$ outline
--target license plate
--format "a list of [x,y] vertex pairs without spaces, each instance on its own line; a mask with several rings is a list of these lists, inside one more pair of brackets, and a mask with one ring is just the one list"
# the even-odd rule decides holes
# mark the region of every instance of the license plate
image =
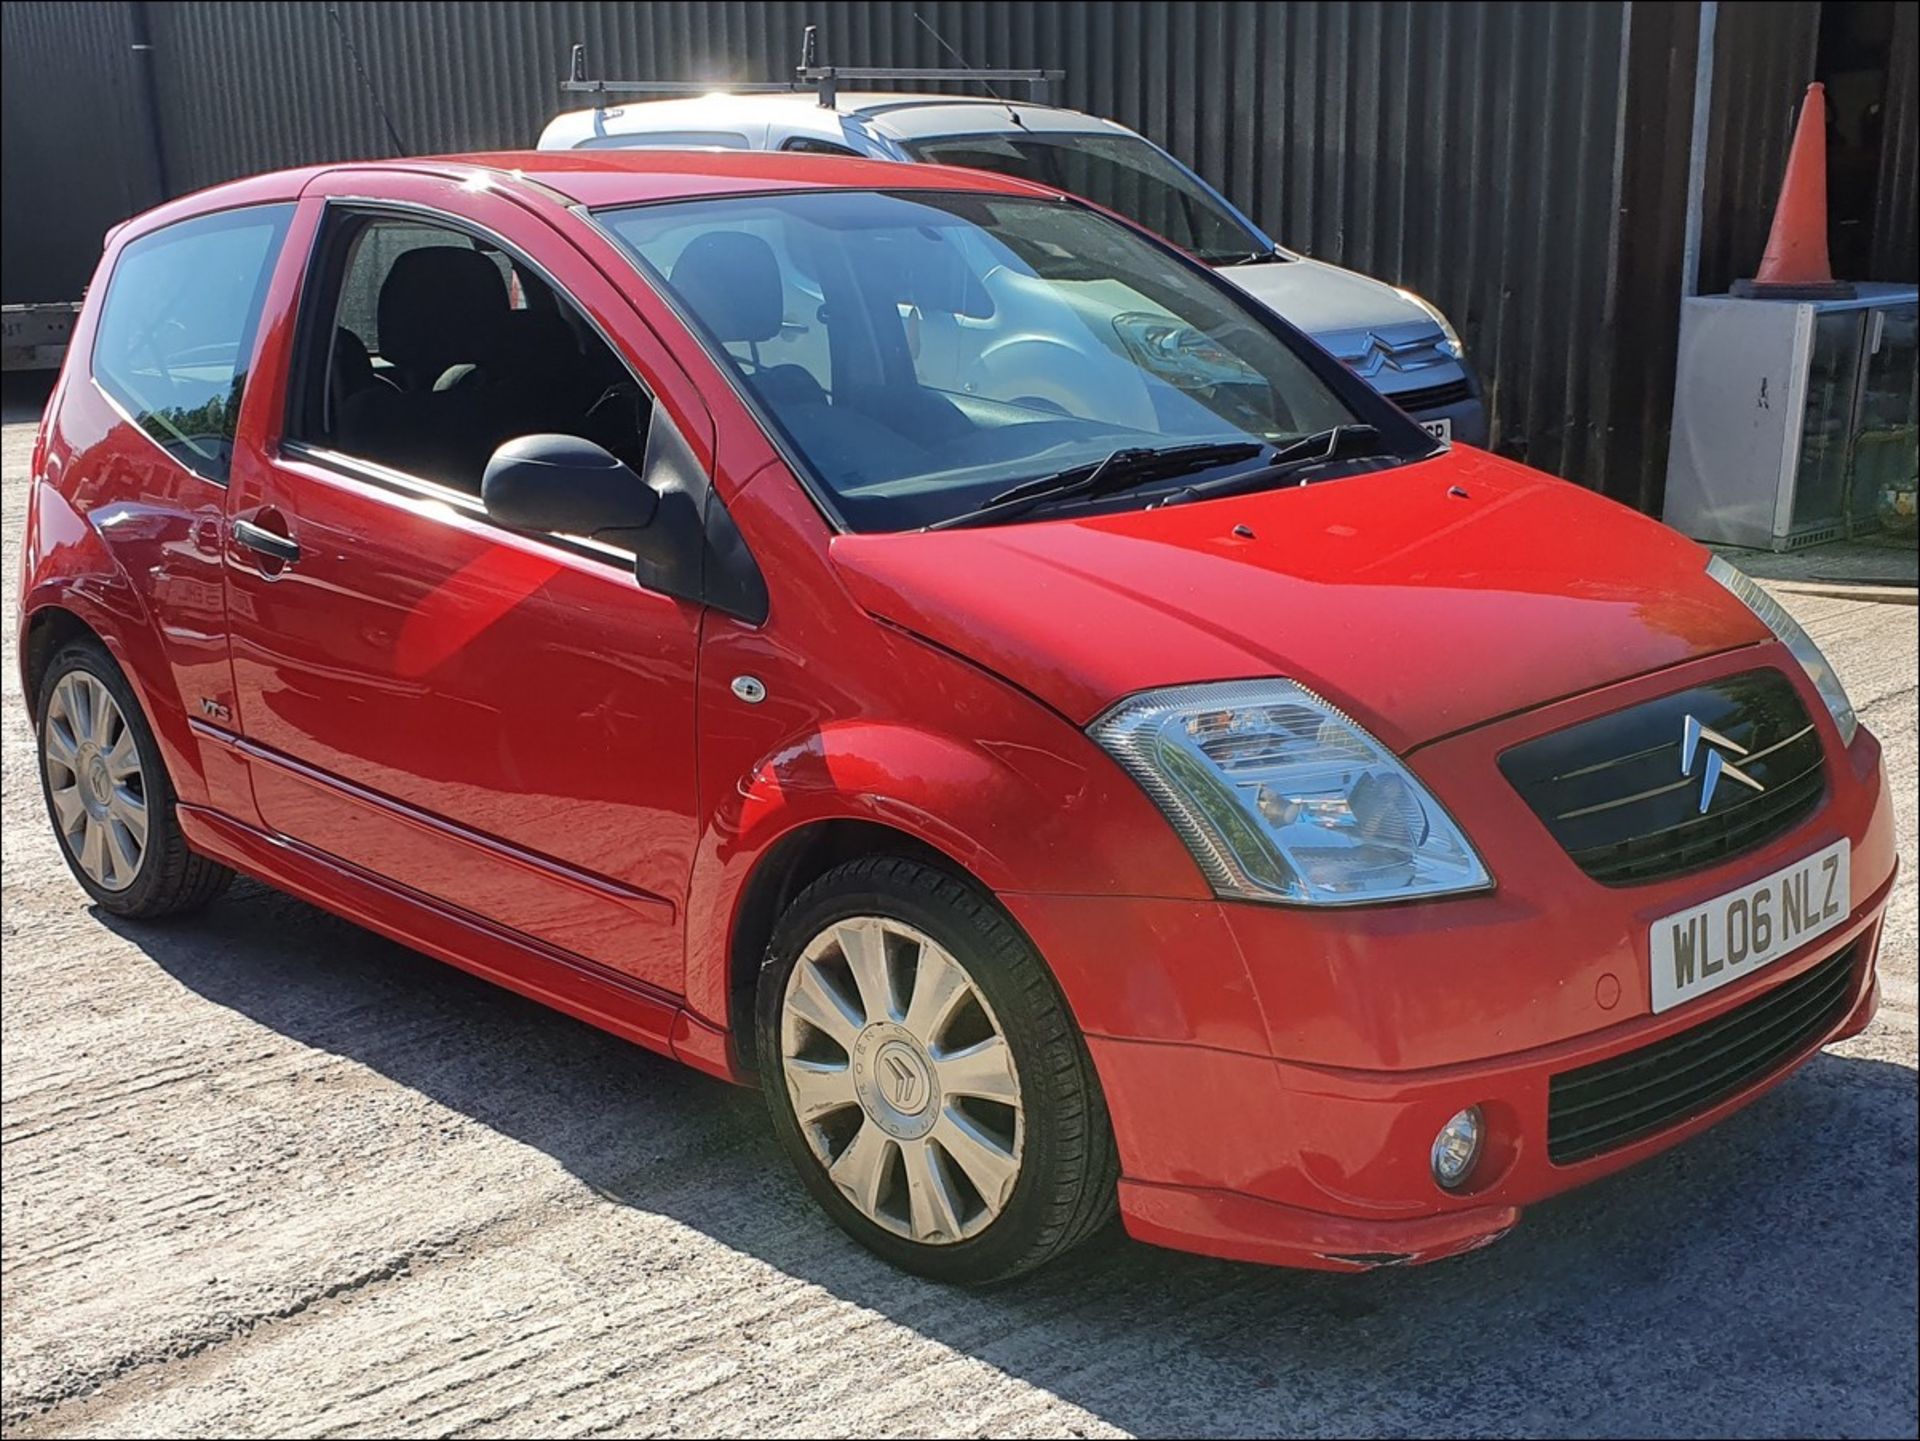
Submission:
[[1758,970],[1843,922],[1850,913],[1850,842],[1843,840],[1760,880],[1654,922],[1650,929],[1652,1009],[1657,1014],[1713,991]]
[[1429,420],[1422,420],[1418,422],[1426,432],[1437,439],[1447,443],[1451,443],[1451,419],[1446,417]]

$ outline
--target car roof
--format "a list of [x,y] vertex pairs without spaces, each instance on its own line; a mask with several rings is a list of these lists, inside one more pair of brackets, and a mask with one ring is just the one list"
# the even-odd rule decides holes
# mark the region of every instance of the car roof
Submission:
[[892,140],[909,141],[939,136],[1017,133],[1022,130],[1061,133],[1132,135],[1123,125],[1082,112],[1015,99],[946,94],[858,91],[840,92],[833,107],[822,107],[814,90],[737,94],[720,90],[694,97],[637,101],[560,113],[549,124],[539,140],[542,148],[617,145],[622,137],[681,131],[749,131],[765,125],[783,133],[837,138],[848,125]]
[[[909,188],[1026,195],[1055,195],[1059,192],[991,172],[944,166],[914,167],[910,179],[892,162],[839,156],[771,151],[629,149],[608,148],[555,151],[504,151],[440,157],[438,162],[453,166],[479,167],[531,182],[574,202],[592,207],[776,190]],[[400,167],[421,162],[389,162]]]
[[328,176],[382,171],[435,175],[461,183],[488,181],[561,204],[600,207],[775,191],[911,189],[1058,197],[1059,191],[989,172],[938,165],[915,166],[909,174],[893,162],[789,152],[611,148],[583,150],[485,152],[311,165],[239,179],[183,196],[130,219],[109,233],[142,233],[191,216],[239,205],[291,201]]

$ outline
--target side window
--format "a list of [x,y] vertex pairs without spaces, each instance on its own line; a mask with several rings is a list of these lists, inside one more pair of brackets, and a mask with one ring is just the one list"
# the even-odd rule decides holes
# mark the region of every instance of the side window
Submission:
[[302,326],[304,393],[294,396],[289,437],[478,495],[487,462],[500,443],[530,433],[562,433],[591,439],[637,470],[643,461],[652,401],[619,357],[572,303],[536,271],[480,237],[454,227],[367,215],[336,215],[322,244],[321,276]]
[[178,223],[128,243],[116,262],[102,306],[92,357],[93,376],[136,422],[183,466],[208,479],[226,482],[237,418],[267,288],[293,209],[289,204],[225,212]]
[[817,154],[859,158],[859,152],[843,144],[815,137],[798,136],[787,139],[780,148],[788,152]]
[[[404,251],[461,242],[445,229],[426,225],[385,222],[366,226],[356,240],[340,302],[340,324],[356,333],[374,354],[378,354],[378,285]],[[511,268],[504,256],[495,251],[489,257],[500,271],[504,282],[510,278]]]

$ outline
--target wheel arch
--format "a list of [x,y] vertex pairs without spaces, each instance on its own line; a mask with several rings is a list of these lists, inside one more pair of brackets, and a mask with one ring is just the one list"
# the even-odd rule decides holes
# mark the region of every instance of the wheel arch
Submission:
[[21,681],[29,714],[37,723],[41,687],[54,656],[69,643],[78,640],[92,640],[112,654],[112,648],[101,633],[74,611],[58,604],[45,604],[33,611],[26,620],[20,651]]
[[169,752],[167,759],[178,780],[175,752],[183,738],[172,734],[156,704],[155,678],[135,652],[155,649],[143,641],[157,635],[157,624],[141,587],[135,583],[120,547],[111,544],[98,523],[98,512],[83,512],[54,484],[42,482],[33,486],[23,545],[23,578],[18,658],[24,695],[37,716],[39,688],[52,657],[70,640],[90,637],[102,646],[133,690],[147,724]]
[[799,737],[784,736],[734,779],[706,781],[715,800],[696,848],[684,908],[686,943],[683,993],[688,1014],[730,1044],[736,1059],[749,1059],[741,1031],[740,992],[751,985],[781,905],[815,876],[844,859],[885,849],[926,860],[987,896],[1033,944],[1071,1001],[1073,988],[1006,898],[1019,893],[1122,897],[1185,882],[1203,899],[1205,881],[1149,800],[1108,762],[1061,747],[978,739],[895,719],[861,718],[827,724]]
[[759,854],[735,898],[726,947],[725,1022],[736,1068],[747,1076],[757,1071],[750,1022],[759,972],[778,920],[801,890],[825,873],[848,860],[885,853],[908,857],[947,872],[991,897],[992,891],[955,858],[912,832],[881,822],[849,816],[807,820],[784,833]]
[[[220,592],[209,563],[177,560],[176,555],[198,556],[203,534],[217,513],[210,501],[195,507],[111,502],[82,507],[58,486],[43,480],[32,487],[23,542],[18,661],[23,690],[31,702],[37,701],[47,664],[63,642],[86,633],[102,645],[133,692],[147,727],[157,740],[176,795],[192,804],[207,798],[204,760],[192,731],[188,697],[182,691],[177,655],[187,655],[203,673],[226,672],[224,635],[211,643],[196,632],[220,623],[211,617]],[[171,636],[154,608],[162,596],[190,591],[195,585],[203,592],[200,626],[180,625]]]
[[23,692],[31,720],[37,728],[40,698],[49,666],[65,645],[77,640],[90,640],[99,645],[125,680],[149,732],[155,737],[175,795],[194,803],[206,795],[200,753],[191,733],[184,705],[176,696],[169,706],[167,689],[156,691],[157,678],[147,673],[122,636],[126,627],[144,625],[145,613],[129,618],[112,609],[90,604],[87,587],[75,581],[50,580],[37,587],[23,605],[18,661]]

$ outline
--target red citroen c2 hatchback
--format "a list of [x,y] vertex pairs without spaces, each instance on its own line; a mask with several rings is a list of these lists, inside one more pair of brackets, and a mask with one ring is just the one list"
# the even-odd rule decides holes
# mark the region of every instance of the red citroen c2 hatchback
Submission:
[[1068,197],[988,174],[800,156],[569,152],[340,165],[249,179],[165,205],[112,233],[36,448],[20,624],[49,814],[77,881],[105,912],[148,918],[206,903],[238,870],[720,1077],[758,1084],[803,1181],[840,1226],[897,1264],[944,1279],[994,1280],[1057,1256],[1118,1211],[1135,1237],[1226,1257],[1345,1270],[1458,1254],[1506,1233],[1527,1204],[1631,1164],[1716,1122],[1875,1012],[1874,954],[1897,858],[1879,750],[1815,646],[1761,590],[1675,533],[1569,484],[1429,436],[1300,335],[1168,245]]

